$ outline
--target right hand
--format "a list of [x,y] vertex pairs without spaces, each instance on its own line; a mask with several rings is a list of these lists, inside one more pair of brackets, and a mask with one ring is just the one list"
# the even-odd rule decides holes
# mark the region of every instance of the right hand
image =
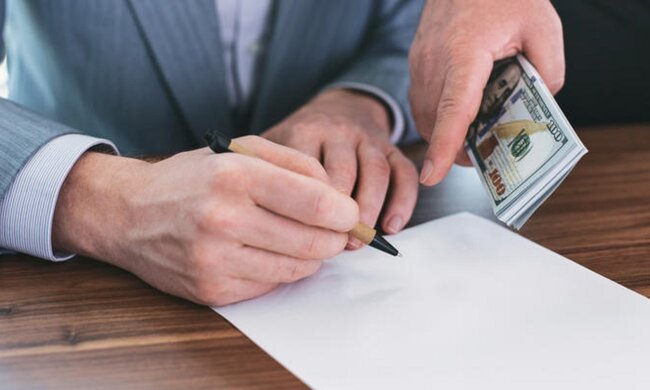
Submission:
[[439,183],[450,169],[455,159],[465,165],[471,164],[462,147],[468,128],[478,113],[484,90],[495,61],[522,53],[533,63],[552,92],[556,93],[563,86],[565,69],[562,28],[561,20],[549,0],[493,0],[487,1],[465,0],[428,0],[422,14],[419,26],[409,54],[411,74],[410,95],[411,106],[416,126],[422,137],[430,142],[423,164],[420,179],[422,184],[430,186]]
[[359,220],[358,206],[353,200],[327,184],[328,178],[318,161],[299,152],[257,137],[244,137],[236,140],[258,155],[260,159],[233,154],[215,154],[207,148],[179,154],[154,164],[96,153],[86,153],[75,165],[65,181],[55,210],[53,240],[56,249],[98,258],[128,270],[160,290],[203,304],[219,306],[263,295],[281,283],[292,282],[311,275],[319,269],[322,261],[341,252],[348,241],[348,233]]

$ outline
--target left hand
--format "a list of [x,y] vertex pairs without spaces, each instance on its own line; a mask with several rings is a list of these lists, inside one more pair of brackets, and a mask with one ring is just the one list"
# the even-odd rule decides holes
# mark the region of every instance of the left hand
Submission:
[[[393,234],[401,230],[411,217],[416,202],[418,187],[417,172],[412,162],[404,156],[400,150],[390,142],[390,117],[384,105],[371,96],[344,89],[334,89],[322,93],[279,124],[261,135],[272,141],[301,151],[321,161],[330,178],[330,184],[343,193],[354,196],[359,205],[361,222],[374,227],[386,200],[381,226],[386,233]],[[357,239],[351,239],[349,249],[356,249],[362,245]]]

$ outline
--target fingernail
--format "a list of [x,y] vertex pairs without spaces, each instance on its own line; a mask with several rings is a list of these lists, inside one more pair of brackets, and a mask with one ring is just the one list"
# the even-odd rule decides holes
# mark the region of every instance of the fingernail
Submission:
[[351,250],[355,250],[361,248],[362,244],[361,241],[356,238],[353,237],[349,239],[348,245]]
[[403,226],[403,219],[398,215],[396,215],[389,219],[387,226],[387,231],[388,233],[393,234],[397,233]]
[[423,164],[420,176],[420,183],[425,184],[427,180],[431,175],[433,171],[433,164],[430,159],[425,159],[423,163]]

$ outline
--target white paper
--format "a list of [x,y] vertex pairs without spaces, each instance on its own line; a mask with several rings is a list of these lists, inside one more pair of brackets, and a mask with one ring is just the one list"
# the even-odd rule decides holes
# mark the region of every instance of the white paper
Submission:
[[582,389],[650,389],[650,301],[639,295],[487,220],[465,213],[433,221],[405,231],[389,240],[406,255],[401,259],[392,258],[370,248],[343,254],[327,262],[320,272],[309,279],[283,287],[261,298],[215,309],[289,370],[310,386],[319,389]]

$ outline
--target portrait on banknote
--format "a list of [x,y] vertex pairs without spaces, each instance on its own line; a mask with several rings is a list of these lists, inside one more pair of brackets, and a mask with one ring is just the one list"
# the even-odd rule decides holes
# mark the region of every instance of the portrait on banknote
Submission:
[[493,201],[494,207],[502,208],[502,203],[510,204],[518,200],[527,189],[539,182],[539,178],[543,176],[575,147],[580,146],[578,141],[567,143],[575,134],[554,101],[552,96],[535,70],[521,55],[496,62],[483,92],[482,100],[476,117],[468,129],[465,148],[470,158],[479,171],[482,181]]

